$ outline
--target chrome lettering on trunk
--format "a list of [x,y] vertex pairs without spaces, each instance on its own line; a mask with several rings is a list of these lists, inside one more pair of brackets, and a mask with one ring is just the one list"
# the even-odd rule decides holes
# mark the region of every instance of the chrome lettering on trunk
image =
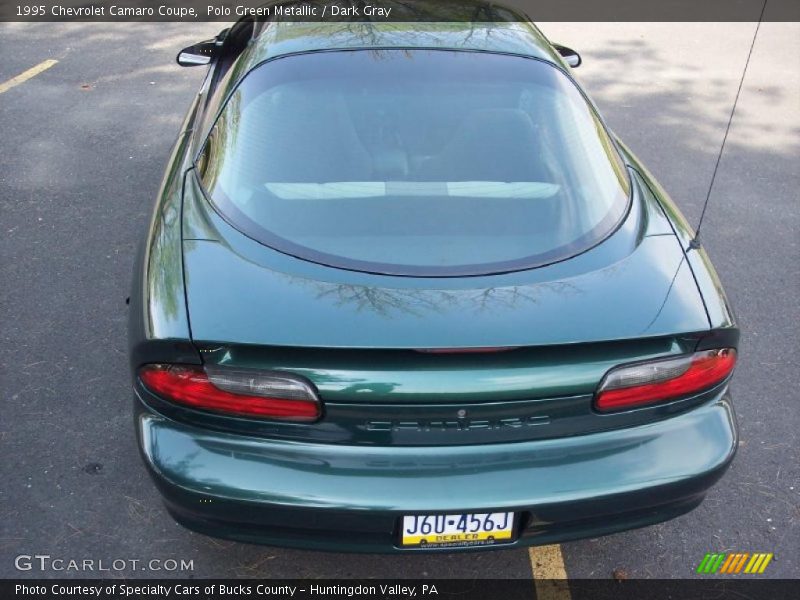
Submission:
[[385,421],[367,421],[366,426],[367,431],[412,431],[423,432],[456,431],[496,430],[508,428],[519,428],[549,424],[550,420],[548,416],[528,416],[526,417],[513,417],[494,420],[478,419],[438,420],[407,420]]

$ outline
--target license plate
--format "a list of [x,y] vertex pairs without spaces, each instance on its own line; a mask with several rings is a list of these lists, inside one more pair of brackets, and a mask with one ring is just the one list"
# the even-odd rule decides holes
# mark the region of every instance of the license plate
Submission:
[[433,548],[451,546],[468,546],[489,545],[511,541],[514,533],[514,512],[501,512],[495,513],[453,514],[443,515],[422,515],[404,516],[402,521],[401,542],[402,547],[412,547]]

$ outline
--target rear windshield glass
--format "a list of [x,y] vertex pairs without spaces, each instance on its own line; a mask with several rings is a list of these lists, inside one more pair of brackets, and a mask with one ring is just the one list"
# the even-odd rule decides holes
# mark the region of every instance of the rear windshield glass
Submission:
[[218,211],[240,231],[279,251],[330,266],[388,274],[422,276],[478,275],[531,268],[575,256],[601,241],[615,228],[627,209],[629,188],[626,171],[601,123],[573,83],[554,66],[533,59],[485,53],[426,50],[359,50],[315,53],[279,58],[254,69],[232,94],[211,133],[197,164],[203,186]]

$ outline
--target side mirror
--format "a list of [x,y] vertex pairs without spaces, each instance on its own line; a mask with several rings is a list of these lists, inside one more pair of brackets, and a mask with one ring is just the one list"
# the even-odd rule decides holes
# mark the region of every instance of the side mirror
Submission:
[[574,50],[565,46],[554,44],[554,47],[565,61],[570,67],[575,68],[582,64],[582,60],[580,55]]
[[210,63],[215,57],[216,52],[221,48],[231,28],[225,28],[214,39],[206,40],[192,45],[181,50],[176,58],[176,62],[181,66],[191,66],[206,65]]
[[183,49],[179,52],[176,58],[176,62],[181,66],[186,67],[202,65],[208,65],[211,61],[217,46],[217,39],[210,39],[194,44]]

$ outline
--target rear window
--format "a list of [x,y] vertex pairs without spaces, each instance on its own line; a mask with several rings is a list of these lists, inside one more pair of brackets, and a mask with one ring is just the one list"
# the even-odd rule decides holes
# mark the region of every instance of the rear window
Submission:
[[377,273],[417,276],[477,275],[526,269],[566,259],[597,244],[614,230],[628,208],[628,176],[605,130],[575,85],[553,65],[533,59],[485,53],[426,50],[357,50],[314,53],[284,57],[255,68],[232,94],[211,132],[197,164],[204,189],[219,212],[241,232],[281,252],[326,265]]

